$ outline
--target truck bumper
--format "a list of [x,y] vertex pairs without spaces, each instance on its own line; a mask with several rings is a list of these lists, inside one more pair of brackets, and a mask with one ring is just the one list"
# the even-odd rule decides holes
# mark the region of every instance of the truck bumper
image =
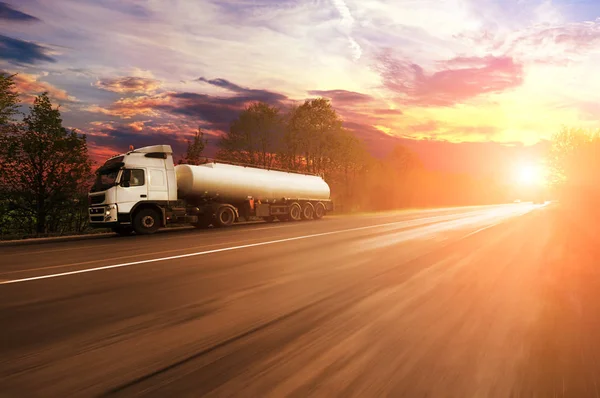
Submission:
[[91,227],[98,228],[110,228],[119,224],[118,209],[117,204],[106,204],[108,205],[93,206],[88,208],[89,216],[89,222]]

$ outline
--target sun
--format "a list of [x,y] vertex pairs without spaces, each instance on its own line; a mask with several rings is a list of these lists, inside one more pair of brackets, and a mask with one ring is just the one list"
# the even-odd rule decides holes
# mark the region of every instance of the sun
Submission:
[[543,185],[546,181],[546,174],[543,167],[538,164],[524,164],[519,167],[517,171],[517,182],[521,185],[529,186],[538,185]]

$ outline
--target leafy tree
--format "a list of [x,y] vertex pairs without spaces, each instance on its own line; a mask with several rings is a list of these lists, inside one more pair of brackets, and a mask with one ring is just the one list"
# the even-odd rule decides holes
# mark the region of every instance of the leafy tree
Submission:
[[298,165],[310,173],[325,173],[331,166],[333,155],[335,148],[336,137],[342,129],[342,121],[339,117],[329,101],[323,98],[306,101],[300,106],[294,109],[288,120],[287,130],[285,138],[286,147],[291,151],[287,155],[293,158],[291,162]]
[[0,73],[0,126],[6,125],[13,120],[14,115],[16,115],[19,103],[18,93],[16,91],[15,83],[14,79],[15,75],[9,75],[5,73]]
[[360,189],[357,185],[360,176],[364,177],[364,173],[368,171],[370,164],[370,157],[364,144],[355,134],[345,129],[340,129],[336,134],[332,135],[330,167],[328,173],[328,182],[334,185],[339,195],[337,200],[347,203],[357,203],[357,194]]
[[279,150],[283,128],[279,109],[263,102],[259,102],[250,105],[243,111],[237,119],[232,122],[230,129],[218,144],[220,149],[217,155],[219,159],[234,161],[250,164],[258,165],[269,168],[276,166],[277,154]]
[[68,130],[63,127],[59,110],[53,108],[46,92],[35,98],[33,106],[13,134],[7,139],[8,144],[0,149],[1,168],[6,171],[2,189],[8,195],[9,207],[27,219],[21,223],[30,225],[37,234],[62,230],[64,220],[85,197],[91,172],[91,162],[88,155],[85,135],[78,135],[75,130]]
[[202,155],[204,151],[208,141],[204,138],[204,134],[200,126],[194,136],[193,141],[188,140],[187,145],[187,149],[185,157],[183,162],[189,164],[195,165],[200,164]]
[[586,130],[565,127],[553,136],[552,144],[549,155],[549,162],[551,174],[550,182],[553,189],[562,201],[574,203],[595,208],[597,202],[600,198],[600,177],[598,173],[600,166],[600,133]]

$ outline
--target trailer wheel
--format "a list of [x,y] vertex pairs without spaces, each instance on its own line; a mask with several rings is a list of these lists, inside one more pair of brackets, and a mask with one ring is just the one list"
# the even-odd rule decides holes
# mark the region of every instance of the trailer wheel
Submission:
[[155,233],[160,227],[160,214],[154,209],[147,208],[139,210],[134,216],[133,223],[133,228],[136,233],[140,235],[146,235]]
[[235,212],[233,208],[229,206],[222,206],[217,210],[216,217],[216,221],[214,225],[218,227],[226,227],[230,226],[235,222],[236,216]]
[[302,219],[305,220],[309,220],[313,218],[314,212],[314,207],[310,202],[306,202],[303,207],[302,210]]
[[291,221],[300,221],[302,218],[302,209],[299,203],[295,202],[290,206],[289,213],[289,217]]
[[315,207],[314,218],[318,220],[323,218],[325,216],[326,210],[325,206],[322,202],[318,202]]

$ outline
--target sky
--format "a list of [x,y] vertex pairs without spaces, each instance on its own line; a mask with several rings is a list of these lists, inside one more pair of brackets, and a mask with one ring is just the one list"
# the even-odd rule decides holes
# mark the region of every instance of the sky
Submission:
[[87,134],[91,154],[97,159],[125,151],[131,145],[170,144],[181,153],[187,140],[200,125],[207,133],[212,147],[244,106],[255,100],[285,107],[318,97],[329,98],[349,129],[362,139],[374,156],[383,156],[399,143],[417,152],[428,167],[456,171],[491,172],[539,155],[553,134],[563,126],[595,128],[600,114],[600,74],[596,70],[600,55],[600,0],[194,0],[0,0],[0,70],[17,74],[18,87],[27,105],[42,91],[48,91],[55,104],[59,104],[65,124]]

